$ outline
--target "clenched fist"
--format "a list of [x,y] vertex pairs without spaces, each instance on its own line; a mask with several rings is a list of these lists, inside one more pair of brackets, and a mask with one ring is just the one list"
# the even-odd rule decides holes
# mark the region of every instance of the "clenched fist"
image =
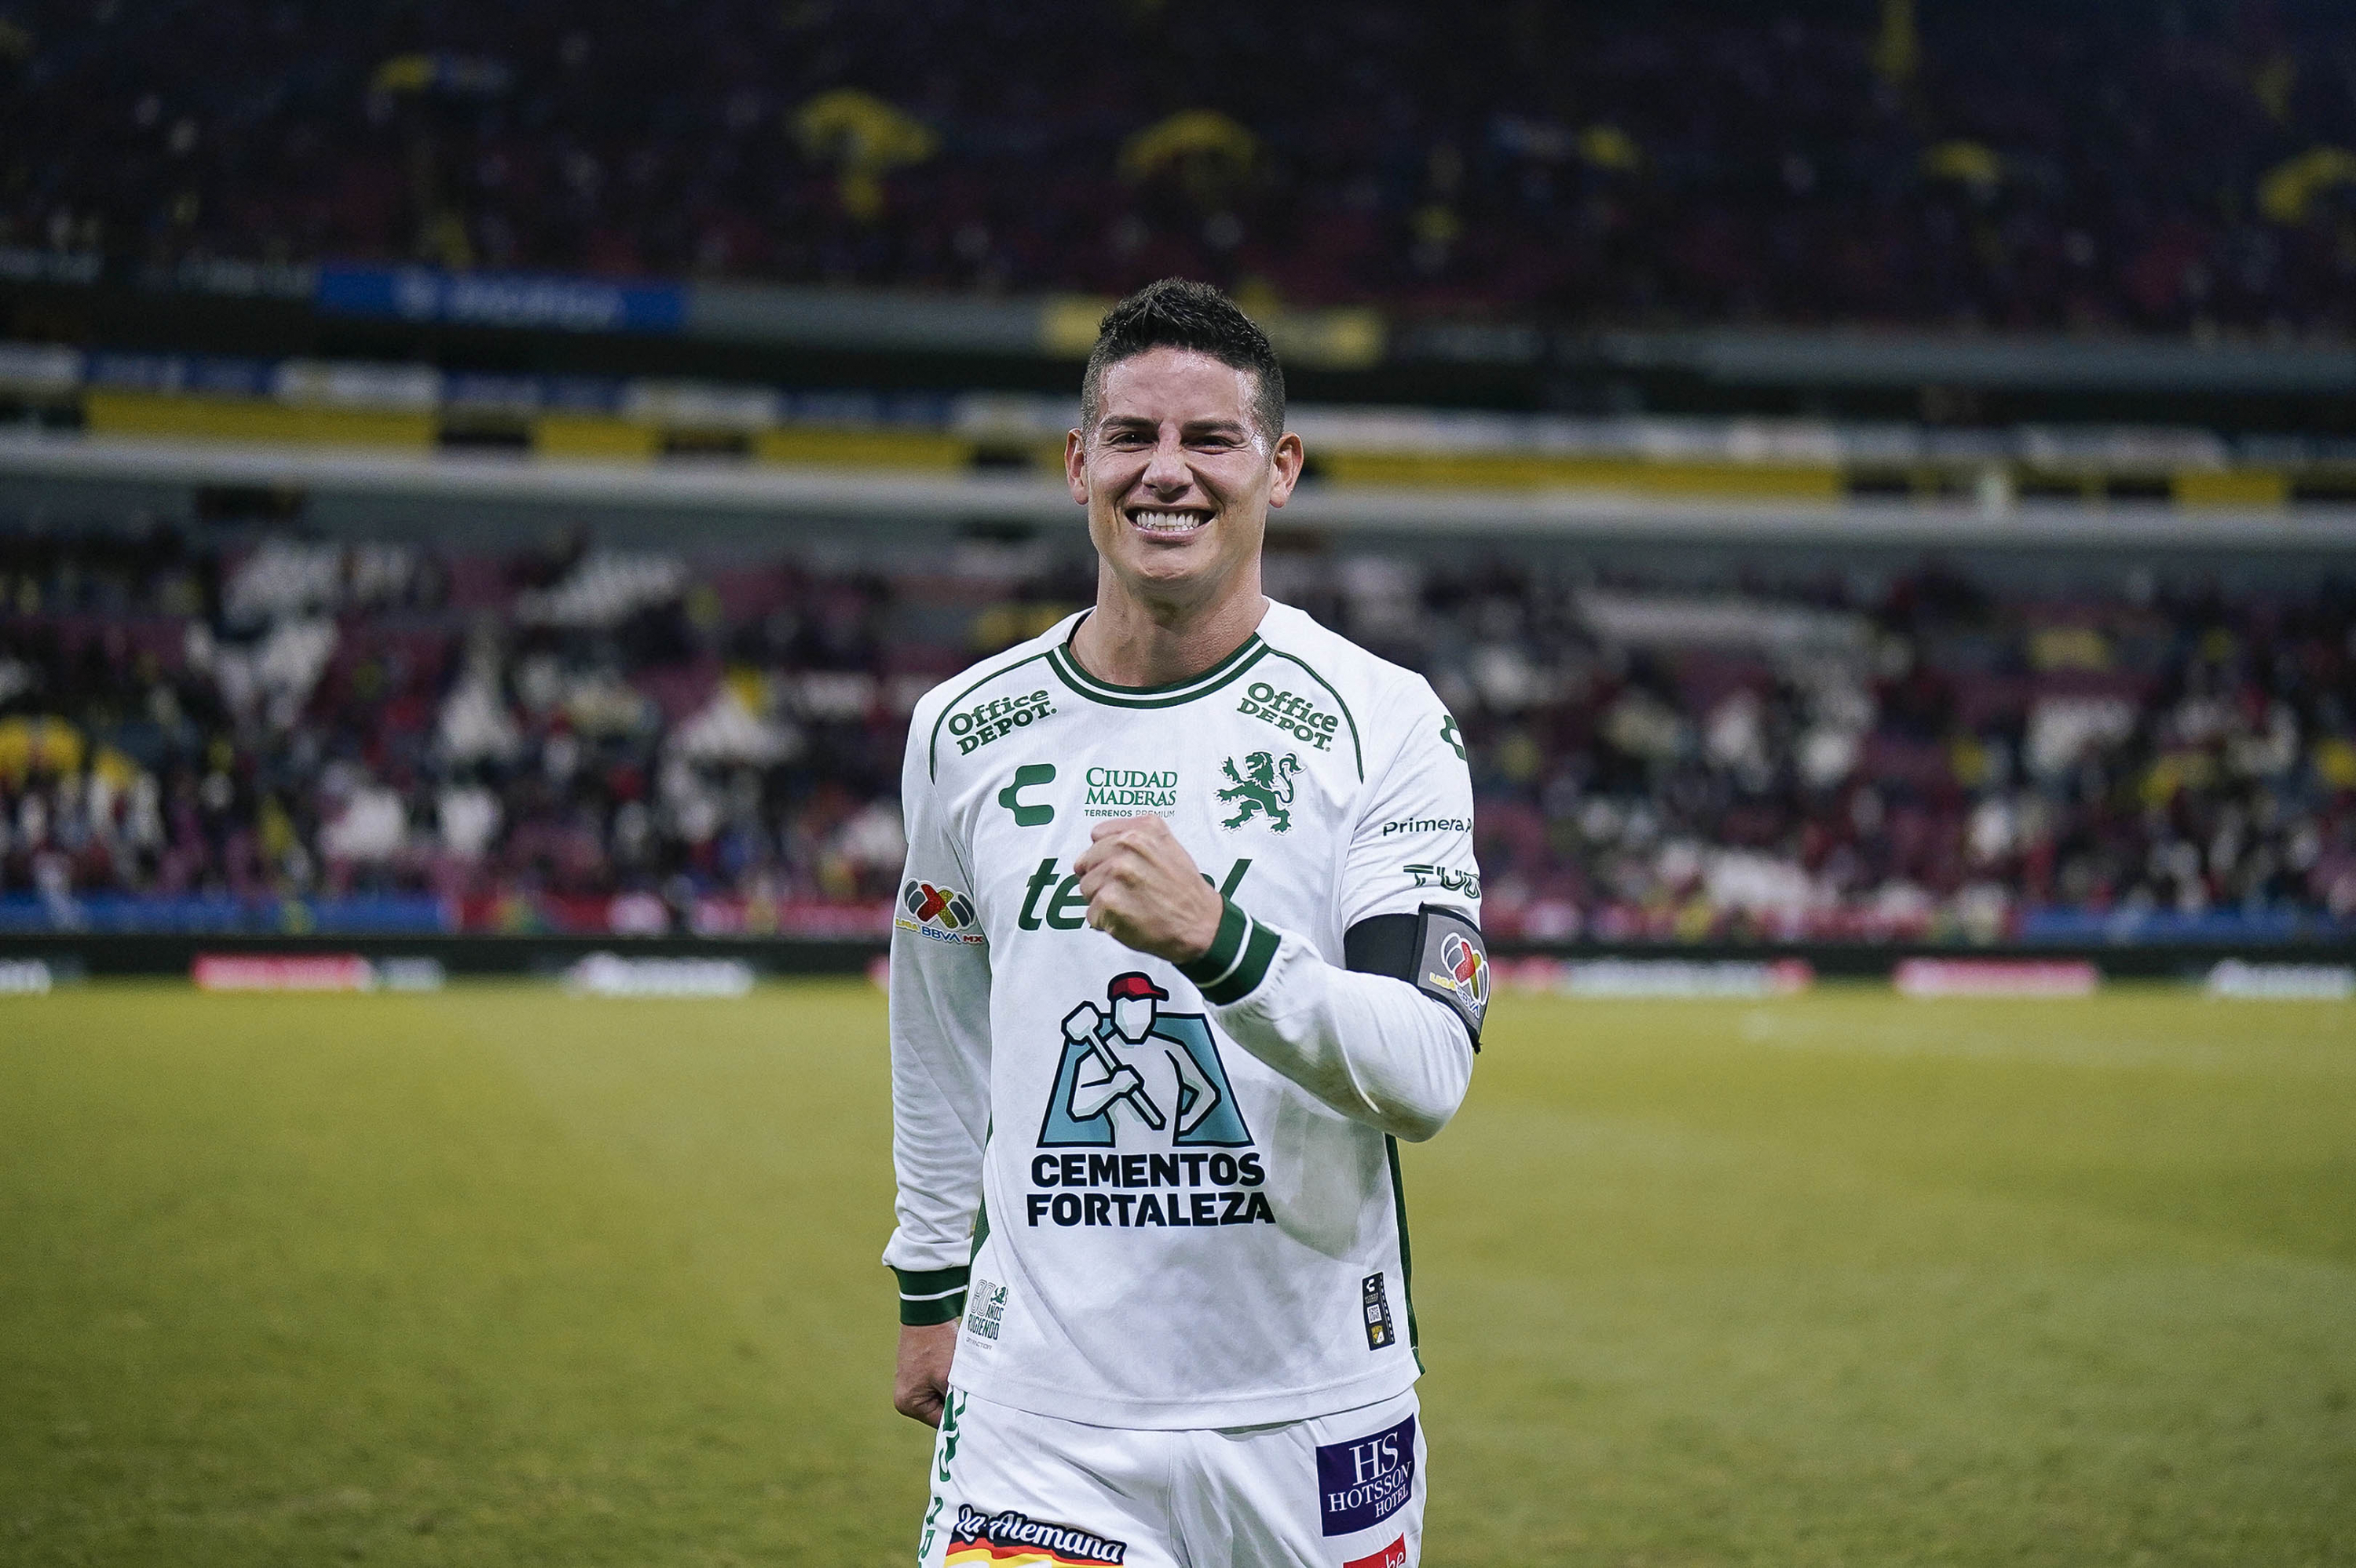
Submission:
[[1131,948],[1181,965],[1203,956],[1215,937],[1224,906],[1222,896],[1207,882],[1162,816],[1147,815],[1101,822],[1094,827],[1091,845],[1076,862],[1079,891],[1087,900],[1087,923]]

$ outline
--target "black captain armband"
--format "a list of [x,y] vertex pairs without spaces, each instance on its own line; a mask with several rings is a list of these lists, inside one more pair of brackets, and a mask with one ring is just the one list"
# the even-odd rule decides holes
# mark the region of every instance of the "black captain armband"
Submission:
[[1373,916],[1352,926],[1344,934],[1344,966],[1353,971],[1399,977],[1455,1012],[1464,1024],[1476,1052],[1490,993],[1490,966],[1480,928],[1465,912],[1444,905],[1424,904],[1416,914],[1397,913]]

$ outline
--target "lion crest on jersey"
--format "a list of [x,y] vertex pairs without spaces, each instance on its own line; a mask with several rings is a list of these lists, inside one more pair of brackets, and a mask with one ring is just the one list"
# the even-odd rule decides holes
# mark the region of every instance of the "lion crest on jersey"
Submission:
[[1290,805],[1295,796],[1292,776],[1302,768],[1297,755],[1288,752],[1280,759],[1264,751],[1248,753],[1240,773],[1233,757],[1222,761],[1222,770],[1234,786],[1217,791],[1217,798],[1224,804],[1237,804],[1236,815],[1223,821],[1222,827],[1232,829],[1242,826],[1256,815],[1265,815],[1271,831],[1282,834],[1290,825]]

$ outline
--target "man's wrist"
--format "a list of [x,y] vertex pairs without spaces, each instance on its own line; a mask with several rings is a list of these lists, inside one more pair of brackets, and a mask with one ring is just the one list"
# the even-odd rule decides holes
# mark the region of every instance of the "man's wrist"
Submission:
[[1217,944],[1227,906],[1226,900],[1213,888],[1206,878],[1203,880],[1202,891],[1209,901],[1187,939],[1186,955],[1168,955],[1172,961],[1183,965],[1202,961]]
[[1230,899],[1223,899],[1221,916],[1210,944],[1198,958],[1177,965],[1180,970],[1213,1005],[1226,1005],[1241,999],[1258,987],[1275,955],[1279,939],[1276,933],[1254,920]]

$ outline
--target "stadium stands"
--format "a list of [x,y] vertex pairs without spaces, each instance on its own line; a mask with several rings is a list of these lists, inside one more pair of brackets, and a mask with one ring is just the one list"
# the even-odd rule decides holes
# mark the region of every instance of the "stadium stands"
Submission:
[[[808,468],[855,471],[868,480],[979,474],[1049,478],[1060,514],[1063,442],[1077,406],[1071,395],[792,390],[758,382],[450,371],[420,363],[97,350],[0,339],[1,451],[10,467],[37,469],[91,437],[89,463],[158,472],[154,443],[230,445],[281,453],[308,450],[401,460],[423,484],[429,458],[454,458],[478,483],[481,457],[536,459],[530,475],[510,464],[505,482],[524,488],[573,464],[593,464],[597,487],[611,486],[620,467],[756,476]],[[1996,517],[2030,501],[2052,509],[2154,503],[2194,512],[2344,514],[2356,491],[2356,438],[2326,432],[2221,432],[2194,425],[2074,423],[1943,426],[1814,417],[1545,414],[1293,402],[1288,422],[1310,444],[1312,482],[1355,494],[1456,492],[1590,493],[1627,505],[1909,506]]]
[[1869,322],[2343,333],[2355,324],[2350,196],[2356,187],[2356,26],[2339,5],[1914,6],[1672,5],[1642,8],[1320,4],[1276,14],[1251,4],[803,5],[327,5],[228,0],[207,7],[20,5],[0,18],[0,249],[116,265],[387,260],[495,270],[1113,293],[1171,272],[1218,279],[1251,297],[1629,323]]
[[[174,533],[50,533],[0,531],[0,928],[865,933],[884,931],[902,849],[894,793],[906,713],[926,686],[1087,600],[1086,562],[1042,544],[969,540],[921,557],[629,553],[585,546],[500,554],[272,538],[202,546]],[[2356,590],[2343,581],[2231,592],[2107,568],[2108,590],[2011,586],[1930,565],[1886,581],[1817,575],[1709,589],[1601,571],[1573,557],[1496,554],[1451,563],[1359,550],[1271,556],[1271,591],[1430,675],[1463,726],[1474,766],[1489,924],[1502,936],[1541,940],[2288,938],[2356,934]]]
[[[1530,940],[2297,938],[2356,933],[2356,590],[2275,565],[2217,585],[2132,551],[2329,553],[2356,537],[2356,21],[2319,0],[2131,7],[1978,5],[1357,5],[831,4],[78,6],[0,7],[0,927],[4,929],[880,933],[900,857],[893,783],[907,710],[924,687],[1089,597],[1087,565],[1048,541],[1069,515],[1053,475],[1101,297],[1171,272],[1226,283],[1278,339],[1315,464],[1271,561],[1272,590],[1434,678],[1472,748],[1492,929]],[[1815,566],[1838,549],[2081,551],[2082,573]],[[1699,576],[1608,546],[1638,539],[1722,552]],[[513,549],[556,516],[582,524],[562,549]],[[965,527],[954,550],[918,551],[916,529]]]

